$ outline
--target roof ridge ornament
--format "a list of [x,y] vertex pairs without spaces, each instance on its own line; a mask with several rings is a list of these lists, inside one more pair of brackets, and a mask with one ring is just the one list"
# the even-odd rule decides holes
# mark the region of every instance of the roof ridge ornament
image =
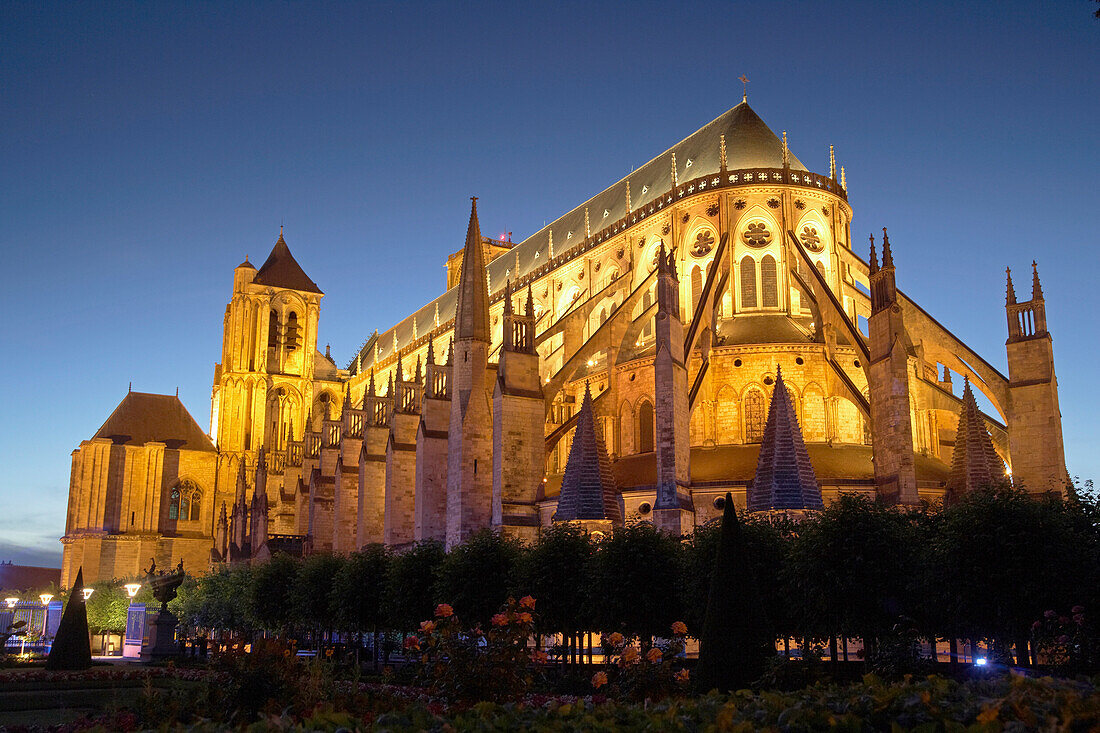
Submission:
[[830,144],[830,178],[834,180],[837,178],[836,171],[836,163],[834,146]]
[[743,86],[743,97],[742,102],[747,104],[747,85],[750,80],[743,74],[738,77],[738,80],[742,82]]
[[727,158],[725,134],[721,132],[720,137],[720,169],[724,172],[727,168]]

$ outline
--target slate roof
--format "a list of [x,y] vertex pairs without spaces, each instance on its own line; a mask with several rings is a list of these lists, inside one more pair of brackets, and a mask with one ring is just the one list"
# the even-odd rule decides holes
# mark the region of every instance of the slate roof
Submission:
[[756,473],[747,493],[747,509],[751,512],[789,509],[794,510],[823,509],[821,492],[788,391],[783,380],[781,370],[777,368],[777,375],[759,455]]
[[0,591],[13,592],[20,592],[48,587],[52,584],[56,586],[60,586],[61,574],[60,568],[50,568],[0,563]]
[[618,525],[623,523],[618,490],[607,451],[594,418],[590,390],[586,387],[563,480],[554,521],[597,520],[609,520]]
[[1003,482],[1006,477],[1004,463],[994,449],[990,436],[976,403],[968,378],[964,382],[964,388],[955,443],[952,458],[951,471],[945,486],[951,496],[981,488],[986,488]]
[[281,231],[278,239],[267,259],[257,272],[253,282],[261,285],[291,289],[305,292],[324,294],[313,281],[308,277],[292,255]]
[[[728,170],[765,167],[783,168],[782,141],[744,100],[737,105],[596,195],[542,228],[487,265],[489,293],[493,294],[505,286],[506,279],[516,280],[546,263],[549,259],[551,231],[553,235],[553,253],[556,258],[582,244],[585,239],[585,208],[589,210],[591,229],[593,234],[626,215],[626,187],[630,186],[632,209],[638,210],[673,190],[671,159],[674,153],[679,183],[719,172],[721,136],[725,136]],[[440,323],[445,323],[454,317],[458,289],[457,285],[379,335],[378,342],[380,359],[390,358],[394,351],[394,331],[397,335],[397,350],[403,350],[412,341],[414,319],[418,335],[433,330],[437,309]],[[374,350],[363,348],[362,369],[368,370],[374,363]],[[790,165],[793,170],[807,171],[805,167],[791,152]],[[358,360],[353,357],[348,368]]]
[[207,451],[216,451],[210,439],[202,430],[177,396],[135,392],[129,392],[92,438],[110,438],[115,444],[134,445],[143,445],[150,442],[163,442],[168,448]]

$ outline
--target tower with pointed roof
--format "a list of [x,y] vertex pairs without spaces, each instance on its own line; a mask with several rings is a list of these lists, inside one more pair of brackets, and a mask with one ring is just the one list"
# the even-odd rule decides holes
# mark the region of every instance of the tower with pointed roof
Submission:
[[968,378],[965,378],[962,401],[951,462],[951,471],[945,485],[948,501],[954,500],[968,492],[1002,485],[1006,478],[1004,463],[995,450],[984,418],[979,410]]
[[531,541],[536,540],[539,521],[536,500],[545,471],[544,404],[539,368],[539,357],[535,348],[535,319],[533,295],[530,287],[526,290],[522,312],[515,306],[511,286],[505,285],[502,341],[496,382],[493,393],[493,469],[492,526],[512,536]]
[[878,495],[889,503],[915,505],[918,501],[912,422],[910,408],[908,338],[895,281],[895,270],[887,230],[883,228],[882,264],[878,267],[872,236],[871,241],[871,266],[869,271],[871,311],[868,321],[868,346],[870,357],[867,371],[874,471]]
[[448,548],[458,544],[478,530],[489,526],[491,522],[493,473],[492,414],[489,397],[492,386],[488,366],[490,343],[489,302],[485,264],[475,198],[473,198],[455,307],[451,402],[451,414],[448,431],[448,448],[446,542]]
[[590,387],[586,384],[553,521],[577,524],[591,533],[610,534],[613,528],[623,526],[622,497],[616,485],[613,469],[602,436],[594,416]]
[[1013,483],[1034,493],[1063,491],[1069,480],[1066,468],[1057,380],[1055,373],[1052,338],[1047,329],[1044,297],[1036,264],[1032,262],[1032,298],[1018,303],[1009,271],[1008,276],[1006,304],[1009,336],[1006,342],[1009,378],[1007,421]]
[[758,458],[756,472],[748,491],[746,505],[749,512],[783,512],[796,514],[823,509],[821,490],[806,448],[801,428],[787,387],[783,379],[781,367],[777,367],[775,381],[766,424]]

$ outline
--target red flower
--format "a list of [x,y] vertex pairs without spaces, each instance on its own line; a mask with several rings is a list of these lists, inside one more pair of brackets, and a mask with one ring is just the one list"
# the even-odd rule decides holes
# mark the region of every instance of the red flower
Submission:
[[407,636],[404,642],[404,648],[410,650],[420,650],[420,644],[419,639],[415,636]]
[[450,605],[445,603],[440,603],[435,609],[435,616],[444,618],[449,617],[453,615],[453,609]]

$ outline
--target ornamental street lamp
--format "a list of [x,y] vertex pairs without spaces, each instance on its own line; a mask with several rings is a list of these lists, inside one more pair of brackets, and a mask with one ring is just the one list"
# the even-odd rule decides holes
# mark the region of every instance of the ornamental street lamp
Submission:
[[19,600],[19,597],[9,597],[4,600],[9,609],[13,609]]
[[124,587],[130,599],[133,599],[141,588],[141,583],[127,583]]
[[83,598],[86,603],[94,592],[94,588],[84,587],[82,590]]
[[48,622],[49,604],[53,597],[53,594],[47,593],[42,593],[39,597],[44,607],[44,613],[42,635],[45,640],[48,636]]

